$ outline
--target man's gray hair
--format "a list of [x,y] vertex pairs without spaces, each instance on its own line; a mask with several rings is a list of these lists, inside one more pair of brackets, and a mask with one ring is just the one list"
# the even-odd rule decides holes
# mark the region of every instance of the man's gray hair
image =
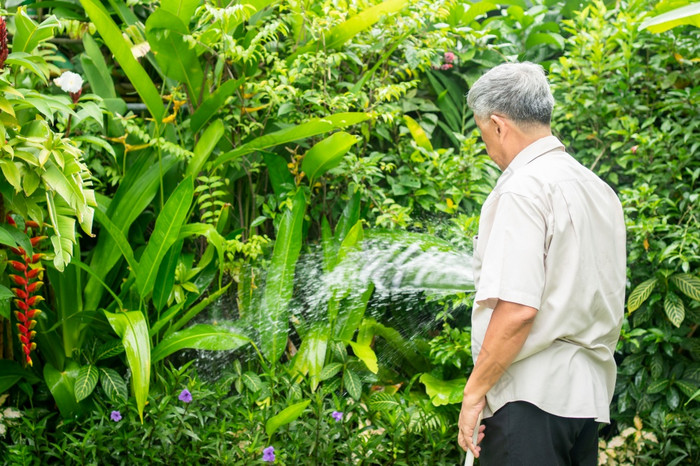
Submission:
[[504,115],[520,125],[541,124],[550,125],[554,100],[543,67],[529,62],[521,63],[504,63],[493,68],[478,79],[470,89],[467,96],[467,103],[474,113],[480,120],[487,119],[494,114]]

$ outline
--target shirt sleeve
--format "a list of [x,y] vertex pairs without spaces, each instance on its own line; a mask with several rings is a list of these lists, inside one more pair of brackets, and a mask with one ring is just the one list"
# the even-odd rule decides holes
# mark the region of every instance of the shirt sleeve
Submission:
[[546,216],[542,207],[533,199],[515,193],[507,192],[501,194],[489,207],[489,212],[482,212],[482,219],[485,213],[492,218],[490,231],[485,235],[479,235],[479,242],[485,237],[486,243],[478,246],[481,257],[481,271],[479,285],[475,298],[476,303],[494,309],[499,299],[532,307],[539,310],[545,282],[545,252]]

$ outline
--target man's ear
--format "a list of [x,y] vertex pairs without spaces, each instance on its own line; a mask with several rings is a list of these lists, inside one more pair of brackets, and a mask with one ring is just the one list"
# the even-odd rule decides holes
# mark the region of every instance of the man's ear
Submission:
[[502,117],[498,115],[492,114],[490,117],[491,121],[493,122],[496,127],[496,132],[498,136],[498,137],[502,137],[505,133],[506,127],[507,129],[507,124],[506,120]]

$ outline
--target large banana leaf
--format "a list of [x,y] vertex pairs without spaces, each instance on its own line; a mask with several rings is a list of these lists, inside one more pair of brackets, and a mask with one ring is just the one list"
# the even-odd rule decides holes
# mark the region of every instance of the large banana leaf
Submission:
[[215,160],[214,166],[217,166],[228,161],[255,151],[294,141],[303,139],[325,133],[340,128],[353,125],[369,119],[370,115],[365,113],[349,112],[331,115],[324,118],[314,118],[305,123],[261,136],[233,150],[223,154]]
[[177,241],[181,227],[185,223],[190,206],[193,200],[194,190],[193,179],[187,176],[176,188],[168,199],[158,217],[152,234],[136,269],[136,282],[141,298],[144,299],[151,293],[162,259],[173,244]]
[[352,146],[358,142],[358,138],[345,132],[337,132],[314,145],[305,155],[302,164],[302,170],[306,175],[312,185],[317,178],[330,169],[336,166],[341,162],[343,157]]
[[274,247],[270,265],[268,271],[264,293],[262,313],[260,320],[260,327],[261,349],[268,360],[274,363],[280,358],[285,348],[288,334],[288,305],[292,296],[295,268],[302,244],[302,228],[306,205],[304,194],[300,189],[293,200],[293,208],[283,213]]
[[104,311],[108,321],[116,333],[122,340],[131,374],[132,389],[137,403],[137,408],[143,424],[143,412],[148,395],[150,382],[151,352],[150,341],[147,324],[142,311],[132,311],[120,313],[112,313]]
[[184,40],[184,36],[189,34],[189,29],[178,16],[160,7],[149,16],[146,22],[146,36],[158,63],[166,76],[184,84],[190,97],[190,101],[194,103],[198,102],[204,79],[204,75],[195,50]]
[[346,21],[326,32],[322,33],[322,37],[305,45],[287,58],[287,63],[291,64],[298,55],[312,51],[333,49],[341,46],[357,34],[362,31],[370,27],[378,21],[385,15],[399,11],[408,4],[408,0],[388,0],[369,8],[354,16]]
[[96,0],[81,0],[81,3],[90,19],[94,24],[108,47],[124,71],[156,122],[162,121],[165,111],[159,92],[146,72],[134,57],[129,45],[123,37],[120,30],[111,18],[101,3]]
[[155,363],[175,352],[185,348],[205,350],[235,350],[248,343],[252,340],[240,333],[223,327],[206,324],[198,324],[181,331],[172,334],[162,340],[154,349],[152,356],[152,362]]

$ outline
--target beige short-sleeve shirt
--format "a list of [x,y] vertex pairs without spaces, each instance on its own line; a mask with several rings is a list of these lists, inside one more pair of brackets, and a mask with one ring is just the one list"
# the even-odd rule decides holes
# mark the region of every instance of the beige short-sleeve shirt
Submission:
[[557,137],[549,136],[536,141],[519,153],[503,173],[482,207],[479,231],[474,250],[474,273],[476,292],[472,318],[472,340],[474,360],[476,359],[494,308],[499,299],[529,306],[538,309],[530,334],[514,362],[487,394],[486,417],[510,401],[527,401],[554,415],[575,418],[594,418],[600,422],[609,422],[609,408],[616,380],[616,365],[613,357],[623,318],[626,274],[625,227],[621,205],[614,191],[598,177],[565,152]]

